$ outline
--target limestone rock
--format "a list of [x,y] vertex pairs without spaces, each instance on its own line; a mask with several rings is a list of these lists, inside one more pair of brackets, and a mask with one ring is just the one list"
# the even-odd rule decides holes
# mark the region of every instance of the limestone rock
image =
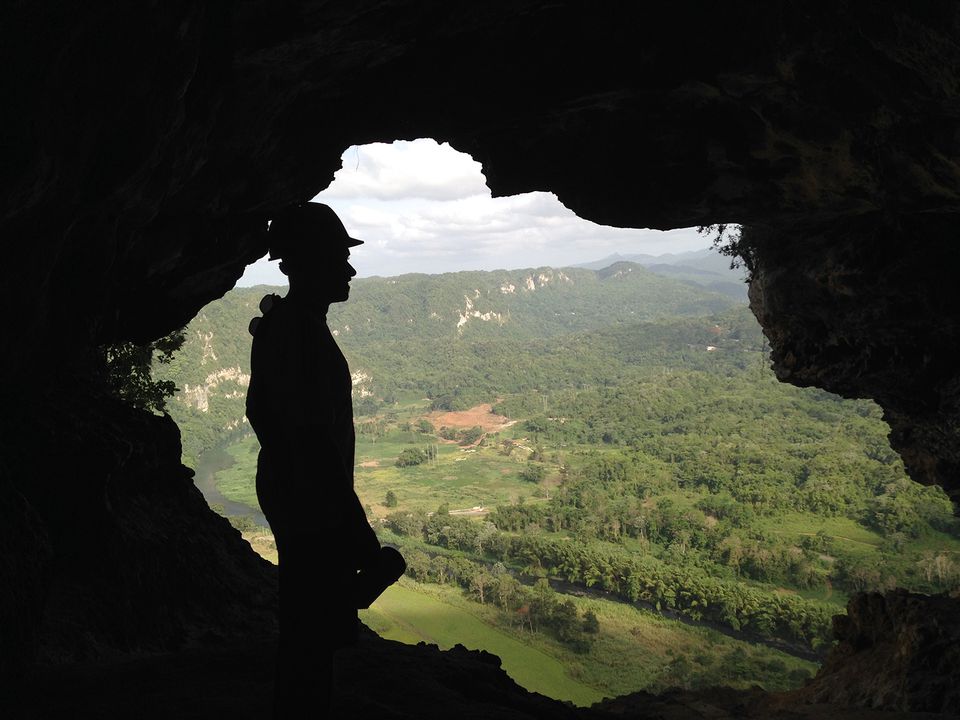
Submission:
[[808,701],[890,710],[942,713],[952,716],[960,715],[960,600],[943,596],[930,597],[897,590],[885,594],[873,593],[856,595],[849,602],[846,616],[836,616],[834,632],[838,642],[812,684],[795,694]]

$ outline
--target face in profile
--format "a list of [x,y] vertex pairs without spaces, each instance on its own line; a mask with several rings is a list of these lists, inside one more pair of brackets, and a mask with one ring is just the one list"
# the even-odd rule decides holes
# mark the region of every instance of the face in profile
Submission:
[[331,258],[328,265],[329,271],[326,275],[327,284],[330,292],[330,302],[341,302],[348,299],[350,290],[350,281],[356,275],[356,271],[349,261],[350,255],[349,248],[344,248],[342,252]]
[[350,254],[349,248],[339,248],[328,253],[317,256],[309,260],[303,260],[288,268],[292,289],[295,285],[298,293],[309,295],[317,304],[326,304],[345,301],[349,298],[350,280],[356,275],[356,271],[349,262]]

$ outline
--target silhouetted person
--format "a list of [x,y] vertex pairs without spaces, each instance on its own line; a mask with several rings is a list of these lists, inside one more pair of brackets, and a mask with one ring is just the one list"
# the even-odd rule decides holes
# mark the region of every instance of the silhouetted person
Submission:
[[279,558],[280,594],[280,640],[275,691],[277,717],[307,717],[325,711],[329,703],[333,651],[356,641],[358,628],[357,607],[366,607],[404,571],[403,559],[394,549],[380,546],[353,488],[354,438],[350,370],[325,321],[329,304],[348,299],[350,279],[357,273],[349,263],[350,248],[362,243],[349,237],[335,213],[325,205],[310,203],[286,210],[274,219],[269,230],[271,259],[281,259],[280,268],[289,278],[290,289],[285,298],[269,295],[260,303],[264,316],[253,321],[252,374],[247,397],[247,416],[261,444],[256,481],[258,500],[276,538]]

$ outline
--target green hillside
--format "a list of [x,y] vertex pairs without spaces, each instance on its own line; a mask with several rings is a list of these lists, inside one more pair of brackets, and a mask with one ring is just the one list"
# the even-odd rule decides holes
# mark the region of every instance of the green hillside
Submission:
[[[475,357],[482,356],[511,372],[510,388],[525,387],[532,376],[517,372],[512,359],[522,352],[527,355],[526,371],[532,363],[527,344],[536,339],[544,349],[557,346],[555,339],[566,334],[646,321],[710,314],[733,306],[728,298],[654,275],[631,263],[620,263],[600,271],[546,268],[488,272],[474,272],[354,279],[349,302],[332,306],[328,322],[356,374],[358,399],[389,400],[406,389],[462,408],[482,397],[476,379],[471,377]],[[261,286],[233,290],[201,310],[188,326],[186,343],[171,364],[156,367],[155,376],[174,380],[182,391],[170,402],[170,412],[184,430],[184,456],[193,463],[200,452],[243,430],[243,403],[249,376],[249,320],[259,314],[258,305],[265,293],[286,293],[283,288]],[[484,369],[486,394],[506,380],[502,374]]]
[[731,306],[731,299],[655,275],[637,264],[622,262],[600,270],[542,268],[491,272],[462,272],[437,275],[410,274],[391,278],[368,278],[353,281],[350,301],[332,309],[329,326],[342,337],[371,338],[379,340],[500,339],[525,339],[549,337],[616,324],[640,322],[682,316],[705,315]]

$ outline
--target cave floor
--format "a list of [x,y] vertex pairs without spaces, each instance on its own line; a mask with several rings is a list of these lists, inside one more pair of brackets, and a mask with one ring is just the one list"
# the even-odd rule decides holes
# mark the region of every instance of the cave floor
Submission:
[[[746,692],[718,689],[695,692],[674,691],[658,696],[641,693],[605,702],[602,708],[580,709],[523,690],[499,669],[499,659],[487,653],[468,651],[459,646],[444,652],[431,645],[408,646],[371,636],[364,637],[357,648],[346,651],[341,663],[341,679],[332,717],[349,718],[453,718],[464,720],[637,718],[726,720],[734,718],[880,720],[943,718],[934,714],[887,712],[820,705],[797,705],[784,696],[770,696],[758,690]],[[269,639],[210,649],[199,649],[106,662],[64,665],[38,669],[13,692],[1,695],[2,717],[20,720],[72,719],[205,720],[224,718],[235,720],[263,720],[272,716],[271,698],[275,643]]]

